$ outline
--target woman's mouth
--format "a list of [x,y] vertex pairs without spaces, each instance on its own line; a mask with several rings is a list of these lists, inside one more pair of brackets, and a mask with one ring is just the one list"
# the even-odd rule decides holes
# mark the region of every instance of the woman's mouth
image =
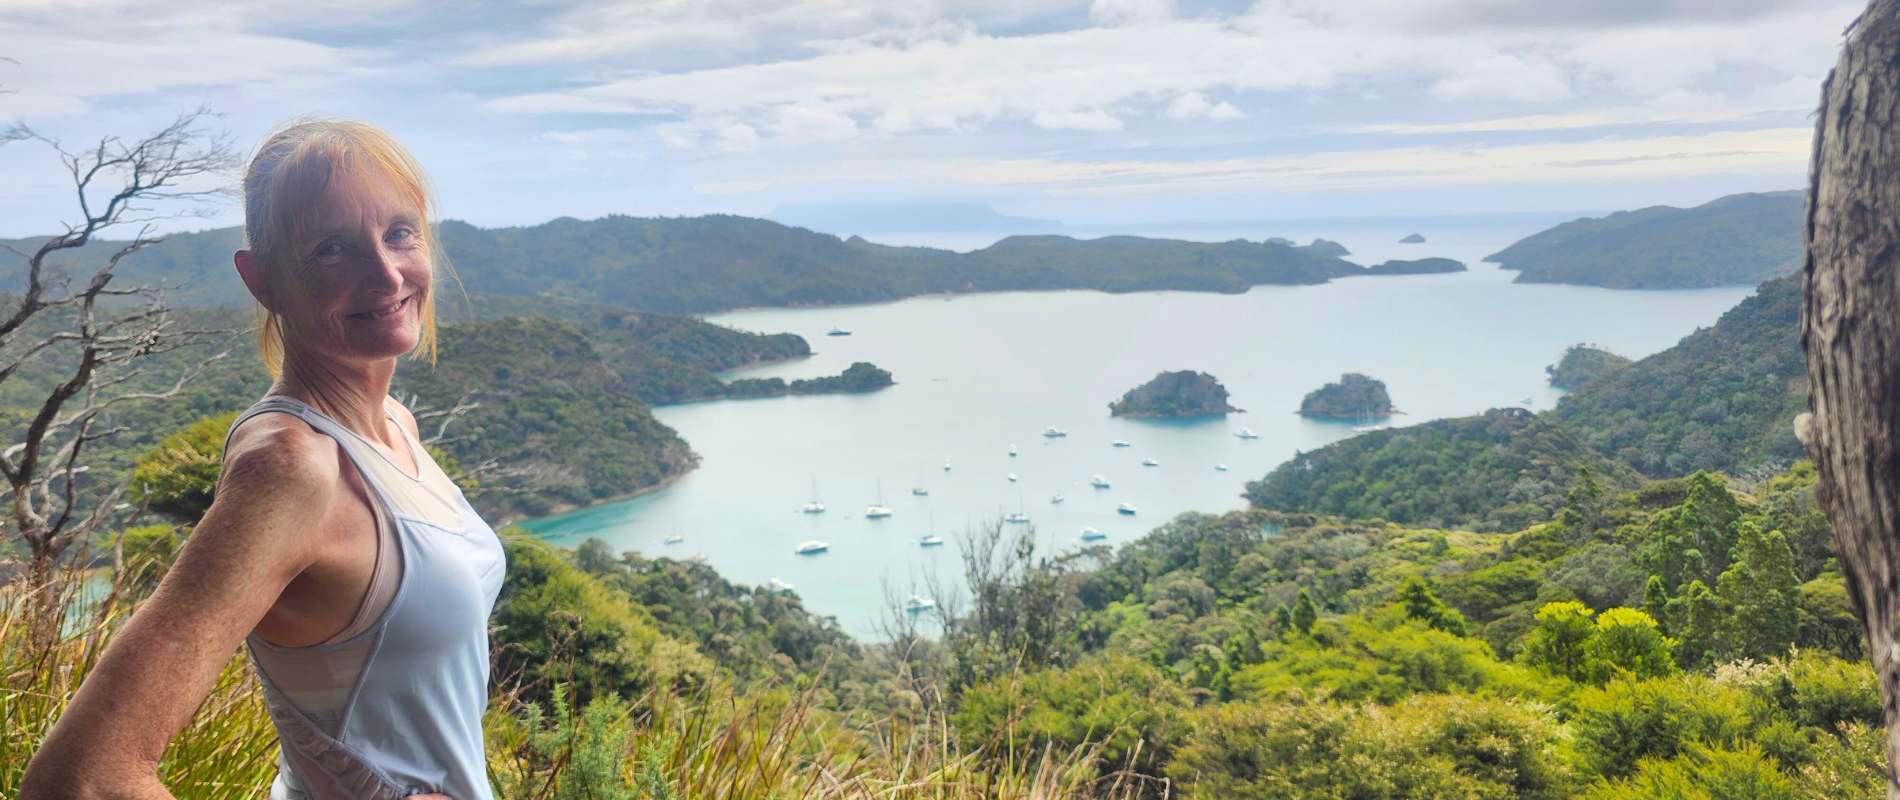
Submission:
[[368,321],[374,321],[387,318],[405,309],[413,300],[415,296],[413,294],[387,306],[347,315],[351,318]]

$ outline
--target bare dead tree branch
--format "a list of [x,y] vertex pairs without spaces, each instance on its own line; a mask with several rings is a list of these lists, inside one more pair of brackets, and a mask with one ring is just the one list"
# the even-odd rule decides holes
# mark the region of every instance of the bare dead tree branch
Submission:
[[[29,253],[7,248],[25,261],[24,284],[0,311],[0,384],[20,380],[24,367],[55,375],[36,411],[0,450],[0,475],[6,479],[7,501],[0,525],[7,538],[25,543],[30,559],[28,585],[41,585],[73,543],[87,541],[99,525],[107,523],[127,488],[122,480],[110,486],[93,477],[87,460],[93,445],[128,430],[107,415],[121,405],[172,399],[229,353],[229,348],[197,362],[160,388],[151,389],[145,368],[153,355],[206,345],[233,332],[181,329],[165,300],[165,286],[112,287],[125,259],[162,240],[154,234],[157,221],[197,215],[203,203],[230,195],[228,175],[239,159],[226,135],[209,127],[216,116],[203,107],[178,115],[169,125],[139,139],[104,136],[88,147],[72,149],[22,123],[0,131],[0,144],[37,143],[51,150],[69,174],[78,217]],[[136,233],[104,253],[91,248],[105,232],[131,227]],[[93,265],[81,272],[74,269],[90,259]]]

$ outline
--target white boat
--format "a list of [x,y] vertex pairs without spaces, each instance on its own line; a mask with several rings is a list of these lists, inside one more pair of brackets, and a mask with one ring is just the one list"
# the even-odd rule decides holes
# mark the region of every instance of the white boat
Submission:
[[826,336],[847,336],[851,335],[851,331],[838,328],[834,326],[827,332]]
[[790,592],[795,588],[793,584],[775,577],[770,579],[769,586],[772,591],[782,593]]
[[1080,539],[1084,541],[1098,541],[1106,538],[1106,534],[1100,530],[1092,527],[1082,528]]
[[824,513],[826,509],[824,504],[818,498],[818,493],[816,489],[815,478],[812,483],[812,500],[800,507],[800,512],[808,514]]
[[685,537],[680,534],[672,534],[667,536],[663,539],[663,543],[669,545],[682,543],[685,541]]
[[1141,464],[1148,467],[1158,466],[1160,462],[1150,457],[1142,459]]
[[820,541],[813,540],[804,542],[798,545],[795,552],[800,555],[812,555],[826,552],[829,548],[828,543]]
[[946,460],[943,465],[942,470],[946,472],[951,471],[952,467],[952,463],[948,460]]
[[904,604],[904,609],[908,612],[913,613],[917,613],[931,609],[936,606],[934,599],[924,598],[913,593]]
[[1244,427],[1239,431],[1234,434],[1234,435],[1242,439],[1256,439],[1260,438],[1258,434],[1252,431],[1249,427]]
[[1103,475],[1097,474],[1090,477],[1089,484],[1096,489],[1108,489],[1112,485]]
[[891,516],[894,513],[892,509],[885,505],[881,489],[881,482],[879,482],[878,489],[878,503],[867,506],[865,512],[864,517],[871,519],[879,519]]
[[1022,512],[1011,512],[1005,516],[1005,522],[1013,524],[1022,524],[1030,522],[1028,516]]
[[1390,426],[1382,423],[1371,423],[1373,424],[1357,425],[1353,426],[1352,430],[1356,432],[1367,432],[1385,429]]
[[920,538],[919,543],[921,547],[938,547],[944,545],[944,540],[941,536],[934,534],[928,534]]
[[1011,482],[1016,482],[1019,480],[1019,476],[1015,473],[1007,473],[1007,480]]
[[1520,403],[1525,406],[1529,406],[1534,404],[1534,399],[1528,397],[1521,400]]
[[1218,464],[1214,467],[1217,471],[1224,472],[1229,471],[1229,467],[1224,464]]
[[1137,512],[1137,507],[1130,503],[1125,502],[1119,504],[1117,508],[1118,513],[1124,515],[1135,515]]
[[1116,439],[1111,442],[1112,447],[1121,448],[1131,447],[1131,445],[1128,441]]
[[1046,438],[1050,438],[1067,437],[1066,432],[1052,426],[1046,427],[1042,435]]
[[1050,499],[1050,504],[1059,504],[1065,501],[1064,496],[1060,494],[1054,494]]
[[914,496],[928,496],[929,492],[927,488],[919,486],[911,488],[911,494]]
[[1018,453],[1017,447],[1013,443],[1009,445],[1008,452],[1009,457],[1016,457]]

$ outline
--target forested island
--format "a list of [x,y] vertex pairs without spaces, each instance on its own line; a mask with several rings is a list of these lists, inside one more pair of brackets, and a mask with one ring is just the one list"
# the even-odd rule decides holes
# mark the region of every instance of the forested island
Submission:
[[1412,233],[1400,239],[1398,243],[1409,244],[1426,243],[1426,238],[1421,234],[1417,233]]
[[1338,382],[1331,382],[1307,394],[1302,400],[1299,411],[1302,416],[1314,418],[1363,421],[1368,419],[1389,417],[1394,409],[1384,383],[1360,373],[1345,373]]
[[1573,390],[1590,380],[1609,374],[1630,364],[1630,360],[1600,348],[1579,343],[1567,349],[1556,364],[1546,367],[1547,378],[1550,385],[1558,389]]
[[1176,418],[1221,415],[1242,410],[1228,405],[1228,390],[1211,374],[1189,370],[1158,373],[1155,378],[1130,390],[1109,405],[1112,416],[1149,417],[1169,417]]
[[[591,221],[563,218],[533,226],[489,229],[447,219],[437,225],[438,236],[461,283],[470,293],[585,303],[621,310],[687,314],[760,306],[784,307],[876,302],[924,294],[1065,289],[1129,292],[1162,289],[1238,293],[1261,284],[1305,285],[1365,272],[1361,267],[1339,258],[1345,248],[1321,239],[1307,246],[1239,240],[1215,243],[1123,236],[1083,239],[1054,235],[1010,236],[974,253],[881,245],[854,236],[847,239],[759,219],[727,215],[646,219],[614,215]],[[251,301],[240,283],[229,276],[231,252],[243,245],[239,228],[175,234],[126,258],[117,270],[118,280],[130,284],[168,284],[175,305],[244,307]],[[57,262],[102,258],[120,243],[99,241]],[[23,285],[17,263],[0,261],[0,285]],[[10,240],[0,244],[30,251],[40,240]]]
[[1364,274],[1373,275],[1393,275],[1434,274],[1460,272],[1468,270],[1463,263],[1453,259],[1436,257],[1411,260],[1389,260],[1367,268]]
[[1802,191],[1729,195],[1689,209],[1656,206],[1564,223],[1529,237],[1485,258],[1504,269],[1519,271],[1518,283],[1565,283],[1625,289],[1674,289],[1756,284],[1794,270],[1802,250],[1801,235]]

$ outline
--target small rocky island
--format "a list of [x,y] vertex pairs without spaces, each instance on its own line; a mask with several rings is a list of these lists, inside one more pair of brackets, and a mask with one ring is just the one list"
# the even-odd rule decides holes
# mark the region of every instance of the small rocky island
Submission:
[[1309,418],[1352,420],[1389,417],[1394,411],[1385,383],[1360,373],[1347,373],[1337,382],[1328,384],[1306,395],[1301,404],[1299,414]]
[[1228,405],[1228,391],[1213,376],[1203,372],[1185,370],[1160,373],[1150,381],[1125,393],[1122,398],[1109,404],[1111,416],[1152,417],[1189,417],[1219,415],[1243,410]]
[[1424,243],[1426,240],[1422,234],[1416,233],[1412,233],[1399,240],[1399,242],[1409,244]]
[[1615,371],[1630,364],[1631,360],[1597,347],[1585,344],[1577,344],[1567,349],[1557,364],[1545,367],[1550,385],[1555,388],[1567,390],[1574,389],[1586,382]]
[[1439,257],[1433,257],[1411,260],[1389,260],[1366,269],[1366,275],[1401,275],[1449,273],[1467,271],[1466,265],[1457,260]]

